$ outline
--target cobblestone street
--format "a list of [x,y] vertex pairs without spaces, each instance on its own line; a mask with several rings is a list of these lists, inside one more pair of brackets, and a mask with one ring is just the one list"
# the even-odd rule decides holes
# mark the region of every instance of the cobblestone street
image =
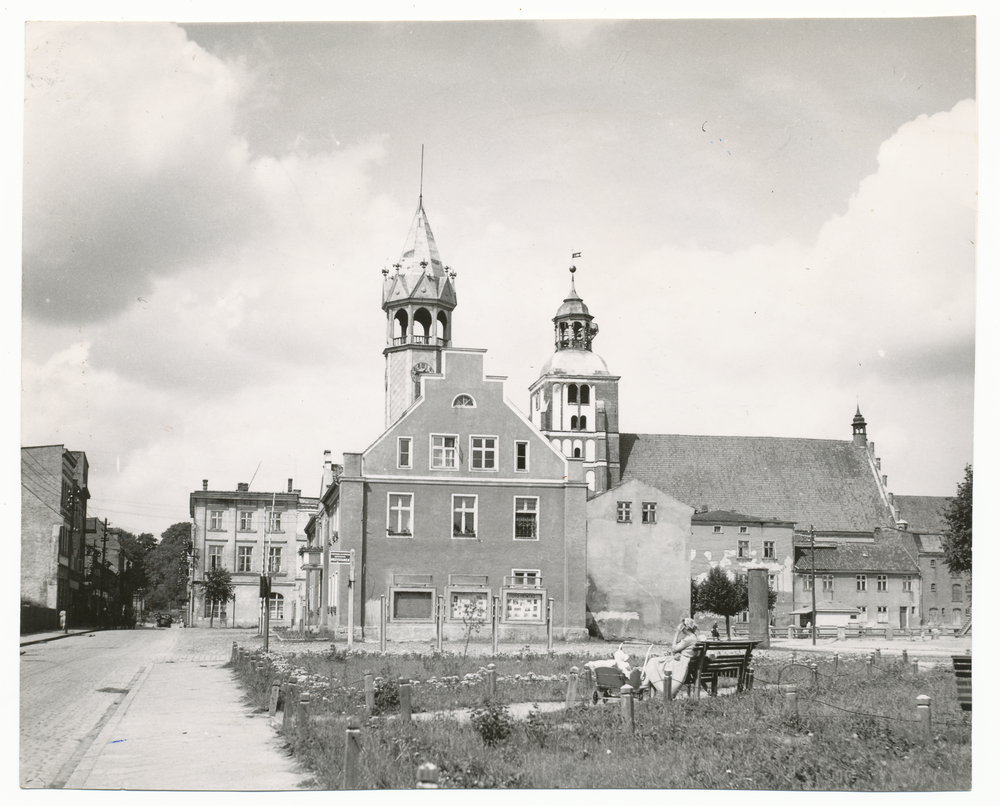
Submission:
[[110,720],[130,689],[152,665],[191,662],[220,664],[228,660],[234,639],[243,644],[261,640],[250,630],[187,630],[174,628],[100,632],[73,636],[20,648],[20,717],[19,778],[22,788],[63,787],[104,725]]

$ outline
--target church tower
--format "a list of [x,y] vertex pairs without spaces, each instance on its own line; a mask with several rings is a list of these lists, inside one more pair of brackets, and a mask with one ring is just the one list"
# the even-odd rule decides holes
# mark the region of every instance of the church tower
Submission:
[[441,349],[451,346],[452,314],[457,302],[455,290],[455,273],[442,264],[435,239],[423,207],[421,192],[417,210],[399,261],[393,265],[393,270],[384,269],[382,307],[387,316],[386,346],[384,352],[386,363],[385,427],[397,420],[420,396],[420,374],[441,372]]
[[571,267],[571,289],[554,317],[555,352],[542,369],[540,377],[529,388],[529,409],[533,424],[546,434],[554,446],[568,456],[583,458],[586,481],[593,495],[617,486],[620,480],[618,405],[618,376],[611,376],[603,359],[591,349],[599,328],[575,288],[575,267]]

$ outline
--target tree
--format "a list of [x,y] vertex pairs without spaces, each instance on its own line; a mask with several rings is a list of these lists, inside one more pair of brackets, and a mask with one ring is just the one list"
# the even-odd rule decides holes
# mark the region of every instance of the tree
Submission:
[[215,604],[228,602],[234,595],[234,587],[231,580],[231,574],[227,569],[220,567],[210,568],[206,573],[204,581],[205,600],[210,606],[210,627],[213,627]]
[[705,580],[698,586],[697,597],[699,609],[725,618],[727,638],[731,638],[730,623],[730,617],[734,616],[746,609],[747,601],[745,589],[741,591],[739,585],[735,582],[718,566],[714,566],[709,572]]
[[188,563],[193,548],[191,538],[191,522],[180,522],[169,527],[162,534],[158,543],[147,555],[147,574],[150,587],[148,602],[150,609],[170,609],[184,604],[187,599]]
[[699,585],[693,577],[691,580],[690,605],[690,617],[694,618],[696,613],[701,609],[699,603]]
[[942,514],[947,524],[948,530],[943,539],[943,545],[946,563],[952,572],[972,572],[972,528],[973,506],[973,470],[971,465],[966,465],[964,480],[958,484],[956,497],[948,499],[947,503],[942,510]]

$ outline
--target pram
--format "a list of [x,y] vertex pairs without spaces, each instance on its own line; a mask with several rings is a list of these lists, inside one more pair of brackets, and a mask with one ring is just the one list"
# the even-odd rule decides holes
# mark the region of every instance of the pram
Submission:
[[[585,665],[593,673],[594,683],[591,699],[594,704],[621,697],[621,687],[627,684],[632,687],[634,697],[641,701],[648,691],[648,686],[642,685],[642,669],[655,645],[636,642],[622,642],[614,654],[614,659],[610,661],[592,661]],[[629,655],[623,650],[626,644],[646,649],[643,663],[633,669],[628,663]]]

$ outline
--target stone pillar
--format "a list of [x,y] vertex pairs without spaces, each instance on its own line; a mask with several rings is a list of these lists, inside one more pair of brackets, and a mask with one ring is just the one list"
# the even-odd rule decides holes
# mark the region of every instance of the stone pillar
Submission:
[[758,648],[764,649],[769,648],[769,623],[767,568],[748,566],[749,641],[758,641]]

